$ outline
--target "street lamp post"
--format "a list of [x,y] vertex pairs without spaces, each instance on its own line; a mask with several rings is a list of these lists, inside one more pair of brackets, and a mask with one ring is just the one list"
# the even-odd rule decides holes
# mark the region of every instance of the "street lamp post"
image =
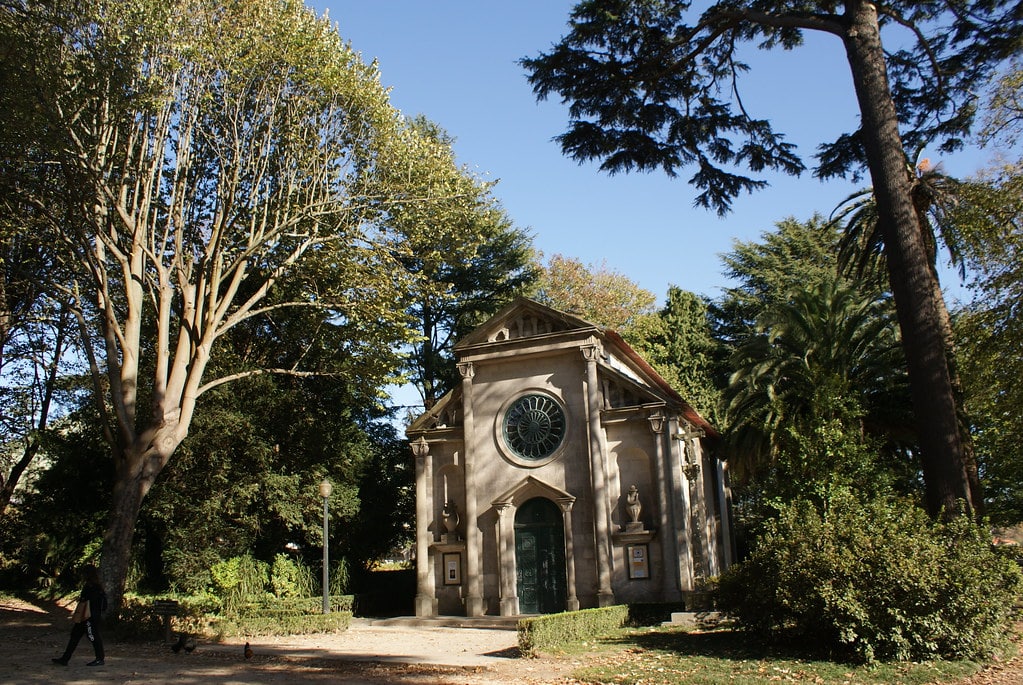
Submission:
[[332,484],[326,478],[319,484],[319,493],[323,500],[323,559],[322,582],[322,612],[325,614],[330,612],[329,584],[329,533],[328,502],[332,489]]

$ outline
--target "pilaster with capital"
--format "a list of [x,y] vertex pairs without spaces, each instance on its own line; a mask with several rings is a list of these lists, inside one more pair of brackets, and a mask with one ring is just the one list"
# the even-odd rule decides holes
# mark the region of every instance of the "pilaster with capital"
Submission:
[[598,606],[611,606],[615,601],[611,583],[612,555],[606,460],[606,444],[601,423],[601,414],[602,406],[597,369],[597,365],[601,350],[596,344],[580,348],[585,362],[586,369],[585,382],[585,392],[589,445],[591,488],[593,497],[595,550],[598,584]]
[[415,601],[416,617],[428,617],[437,615],[437,605],[434,566],[434,561],[430,554],[429,545],[432,536],[429,529],[431,520],[432,500],[430,496],[429,485],[432,481],[432,461],[429,456],[429,443],[421,436],[410,444],[415,458],[416,500],[416,550],[417,592]]
[[498,529],[500,588],[500,615],[505,616],[514,616],[519,614],[519,606],[517,594],[516,561],[515,553],[513,508],[510,503],[501,503],[496,505],[498,517],[497,525]]
[[475,453],[476,438],[474,428],[473,382],[475,371],[472,362],[460,362],[456,365],[462,377],[463,426],[464,438],[465,505],[466,519],[466,563],[467,581],[466,616],[481,616],[485,612],[481,588],[480,557],[480,532],[478,526],[477,499],[475,476]]
[[575,499],[562,498],[557,501],[563,513],[563,521],[565,544],[566,582],[567,588],[566,611],[575,611],[579,609],[579,601],[577,596],[574,549],[574,530],[572,520],[572,510]]
[[665,458],[666,442],[670,453],[670,445],[667,428],[668,420],[663,413],[659,412],[649,417],[649,422],[654,441],[655,469],[658,476],[657,492],[659,509],[660,540],[662,556],[662,590],[665,601],[678,601],[681,597],[678,564],[674,564],[670,561],[678,558],[677,537],[668,533],[677,527],[671,524],[675,517],[675,508],[672,484],[673,480],[671,471],[670,460]]

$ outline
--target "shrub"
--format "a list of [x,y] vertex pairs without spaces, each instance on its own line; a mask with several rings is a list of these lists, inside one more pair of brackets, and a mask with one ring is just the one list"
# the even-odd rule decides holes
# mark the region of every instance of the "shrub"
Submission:
[[222,600],[224,611],[232,611],[241,604],[264,595],[269,581],[269,564],[246,555],[233,558],[217,563],[210,569],[214,584],[214,592]]
[[289,635],[338,632],[346,630],[349,626],[352,618],[352,612],[340,611],[326,614],[297,614],[266,616],[251,615],[243,617],[227,618],[217,621],[215,625],[217,632],[224,635],[250,636]]
[[348,628],[353,615],[354,597],[350,595],[330,596],[331,613],[322,614],[322,597],[292,597],[281,599],[263,599],[240,604],[236,612],[216,622],[216,632],[232,635],[283,635],[342,631]]
[[518,645],[522,654],[531,655],[558,648],[566,644],[609,634],[623,627],[629,619],[629,608],[625,604],[615,606],[552,614],[523,619],[518,622]]
[[219,598],[209,593],[192,596],[161,595],[157,596],[143,596],[132,594],[125,594],[120,609],[112,624],[115,634],[120,638],[155,638],[163,635],[162,617],[156,614],[153,607],[154,601],[169,599],[178,601],[178,614],[171,619],[174,633],[208,634],[213,621],[213,615],[220,611],[221,605]]
[[278,554],[274,559],[270,573],[270,582],[275,596],[279,598],[292,597],[308,597],[313,595],[316,589],[312,573],[308,567],[290,558],[284,554]]
[[1015,564],[992,551],[987,535],[968,517],[958,517],[947,523],[934,523],[922,510],[906,502],[877,498],[862,502],[847,489],[835,488],[819,504],[803,499],[782,507],[778,519],[769,523],[749,559],[729,570],[721,580],[719,605],[738,619],[740,626],[768,637],[778,630],[861,660],[918,660],[934,658],[974,659],[988,656],[1002,645],[1017,596],[1023,586],[1023,577]]

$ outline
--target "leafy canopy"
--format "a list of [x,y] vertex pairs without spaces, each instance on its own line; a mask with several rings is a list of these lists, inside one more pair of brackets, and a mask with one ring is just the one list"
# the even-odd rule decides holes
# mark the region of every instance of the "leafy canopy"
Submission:
[[[805,168],[793,145],[766,120],[747,110],[742,99],[742,76],[750,70],[741,47],[748,43],[760,49],[794,49],[802,44],[804,30],[820,31],[843,37],[857,3],[748,0],[715,2],[699,14],[691,2],[672,0],[586,0],[577,4],[571,15],[568,33],[548,52],[521,61],[538,98],[558,95],[570,106],[569,130],[557,137],[565,154],[579,161],[601,160],[601,169],[610,172],[661,169],[672,177],[687,166],[696,169],[688,181],[700,190],[695,204],[725,213],[736,195],[765,187],[761,173],[768,169],[798,176]],[[960,2],[903,0],[876,4],[880,28],[890,38],[885,60],[905,147],[914,151],[935,140],[943,151],[961,148],[976,111],[976,84],[985,82],[991,66],[1019,48],[1022,15],[1013,2]],[[861,130],[850,131],[819,147],[815,172],[821,178],[860,174],[866,163]]]

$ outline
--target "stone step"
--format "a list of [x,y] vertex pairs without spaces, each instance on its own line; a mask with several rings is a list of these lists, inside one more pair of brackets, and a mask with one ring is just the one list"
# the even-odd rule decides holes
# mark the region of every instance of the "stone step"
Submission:
[[702,611],[700,612],[672,612],[670,620],[662,623],[663,626],[679,626],[689,628],[709,629],[717,627],[724,619],[723,615],[719,612],[715,611]]

